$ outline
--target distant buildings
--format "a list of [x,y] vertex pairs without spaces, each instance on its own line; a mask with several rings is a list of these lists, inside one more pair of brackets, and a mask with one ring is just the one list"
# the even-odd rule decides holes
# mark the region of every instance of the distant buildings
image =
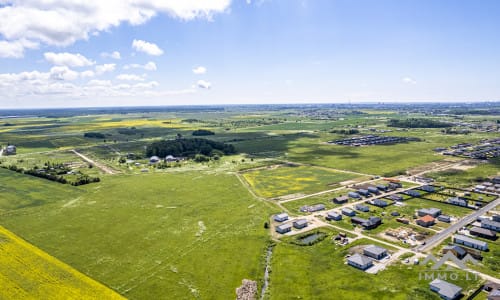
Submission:
[[340,145],[360,147],[358,146],[369,146],[383,144],[393,144],[400,143],[417,140],[418,139],[405,137],[387,136],[370,135],[362,136],[331,141],[329,143]]

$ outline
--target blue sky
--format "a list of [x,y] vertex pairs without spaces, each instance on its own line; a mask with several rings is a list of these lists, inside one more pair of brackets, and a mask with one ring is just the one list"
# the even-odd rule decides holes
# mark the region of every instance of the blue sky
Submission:
[[400,102],[419,101],[477,101],[500,100],[500,1],[380,0],[376,1],[336,0],[266,0],[244,1],[217,0],[195,1],[115,0],[82,2],[58,0],[46,1],[0,1],[0,107],[32,107],[261,103],[363,102],[372,101]]

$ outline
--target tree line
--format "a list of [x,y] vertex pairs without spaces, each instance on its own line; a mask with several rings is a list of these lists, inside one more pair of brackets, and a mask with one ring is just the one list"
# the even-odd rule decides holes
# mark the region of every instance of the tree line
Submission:
[[452,127],[453,125],[452,124],[425,118],[410,118],[408,119],[390,119],[388,122],[387,126],[391,127],[406,128],[441,128]]
[[227,155],[236,153],[236,149],[233,145],[201,138],[197,138],[189,139],[182,138],[174,140],[168,140],[156,141],[146,147],[146,156],[153,156],[166,157],[168,154],[176,157],[184,157],[193,158],[198,154],[209,156],[222,154]]

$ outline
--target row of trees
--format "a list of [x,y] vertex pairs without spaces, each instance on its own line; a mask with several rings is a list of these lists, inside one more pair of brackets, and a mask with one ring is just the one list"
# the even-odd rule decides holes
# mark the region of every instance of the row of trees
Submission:
[[69,181],[65,178],[59,174],[55,172],[48,172],[47,169],[40,169],[36,168],[25,170],[24,168],[20,168],[15,165],[10,165],[8,166],[4,165],[0,165],[0,167],[23,174],[45,179],[63,184],[70,184],[74,186],[84,185],[91,183],[100,182],[100,177],[91,177],[87,175],[82,174],[77,177],[75,181]]
[[334,129],[336,130],[331,130],[330,133],[340,134],[347,135],[358,134],[359,132],[359,130],[357,129]]
[[154,156],[165,157],[168,155],[179,157],[185,157],[194,158],[198,153],[206,156],[219,155],[227,155],[236,153],[236,149],[233,145],[200,138],[190,139],[181,138],[174,140],[166,140],[154,142],[146,147],[146,156]]
[[441,128],[452,127],[453,125],[452,124],[439,121],[425,118],[411,118],[407,119],[391,119],[387,122],[389,127],[408,128]]

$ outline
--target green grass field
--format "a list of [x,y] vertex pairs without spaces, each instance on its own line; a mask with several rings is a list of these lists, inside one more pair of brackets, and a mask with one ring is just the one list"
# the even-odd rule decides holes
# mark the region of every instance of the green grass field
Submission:
[[262,257],[268,238],[268,232],[262,227],[270,214],[277,211],[253,199],[233,175],[194,173],[155,174],[138,176],[120,176],[106,177],[101,183],[78,188],[57,184],[0,169],[1,224],[37,246],[86,274],[104,283],[130,299],[172,298],[181,299],[226,299],[234,297],[234,291],[244,278],[259,280],[262,275]]
[[293,194],[308,194],[338,187],[341,182],[350,180],[361,177],[359,175],[335,171],[335,170],[305,166],[299,166],[282,165],[278,166],[273,166],[262,169],[254,170],[243,173],[243,176],[254,189],[259,196],[270,198]]

